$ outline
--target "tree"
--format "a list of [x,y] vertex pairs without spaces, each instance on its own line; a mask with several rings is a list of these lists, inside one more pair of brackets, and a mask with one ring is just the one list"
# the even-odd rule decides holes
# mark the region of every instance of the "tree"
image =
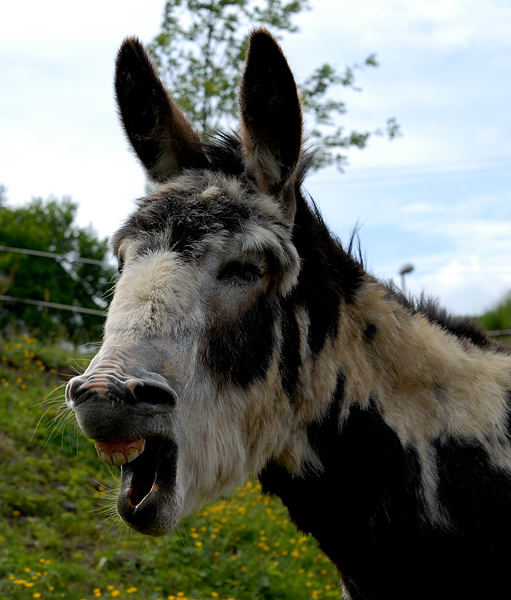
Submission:
[[[238,114],[237,90],[248,45],[248,32],[255,26],[268,26],[277,37],[282,32],[297,32],[297,27],[293,23],[293,17],[310,7],[308,0],[192,0],[168,0],[165,5],[161,31],[148,46],[164,83],[197,130],[207,136],[216,130],[232,127]],[[400,134],[400,128],[395,118],[388,119],[385,127],[363,132],[354,131],[348,132],[338,124],[339,117],[346,112],[345,103],[335,98],[343,87],[358,90],[355,81],[355,71],[361,68],[378,66],[376,55],[370,55],[362,65],[347,67],[341,75],[330,63],[321,64],[300,86],[304,111],[308,119],[311,141],[316,150],[314,168],[335,164],[341,171],[346,162],[345,152],[350,147],[365,148],[371,135],[387,135],[390,140]]]
[[[80,228],[74,223],[78,206],[68,198],[61,201],[35,199],[25,206],[15,208],[3,207],[0,211],[0,228],[3,246],[62,254],[63,258],[54,259],[45,257],[6,251],[0,251],[0,294],[17,298],[76,306],[95,310],[104,311],[107,305],[106,296],[113,283],[114,269],[106,264],[108,248],[107,241],[99,239],[91,228]],[[60,310],[18,302],[0,302],[0,324],[2,328],[23,328],[41,337],[67,337],[75,341],[100,339],[104,320],[99,315]],[[76,262],[79,257],[87,257],[103,264]]]

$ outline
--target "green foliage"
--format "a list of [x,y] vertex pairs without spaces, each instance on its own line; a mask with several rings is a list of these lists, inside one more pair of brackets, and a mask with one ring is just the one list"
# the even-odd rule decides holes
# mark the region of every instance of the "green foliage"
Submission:
[[[479,319],[485,329],[489,331],[494,331],[511,330],[511,293],[508,293],[500,303],[480,317]],[[499,336],[503,342],[511,344],[511,336]]]
[[[310,8],[308,0],[247,0],[168,0],[165,5],[161,30],[148,47],[154,58],[164,83],[181,106],[196,129],[204,135],[208,135],[219,129],[227,129],[233,126],[238,116],[238,88],[248,44],[248,32],[256,26],[267,26],[278,35],[282,31],[297,32],[293,19],[298,13]],[[310,131],[308,135],[317,151],[313,166],[318,169],[334,163],[341,171],[346,162],[345,150],[353,146],[364,148],[372,135],[387,135],[390,140],[400,135],[400,128],[395,118],[389,119],[385,128],[362,132],[352,131],[348,133],[338,124],[340,116],[346,112],[345,103],[337,99],[339,88],[361,89],[355,85],[355,71],[362,68],[379,66],[373,53],[360,65],[349,67],[341,74],[330,64],[326,63],[318,67],[299,87]]]
[[248,44],[247,32],[257,24],[267,24],[278,30],[295,31],[291,18],[309,5],[307,0],[295,0],[286,3],[279,0],[267,0],[263,3],[243,0],[171,0],[166,2],[161,30],[149,46],[164,81],[195,127],[204,134],[209,134],[217,129],[229,126],[238,113],[237,87]]
[[[68,198],[61,201],[35,199],[25,206],[15,208],[3,207],[0,211],[1,244],[10,247],[57,253],[66,255],[62,260],[11,252],[0,251],[0,294],[15,297],[83,307],[96,310],[103,310],[107,307],[105,297],[112,284],[114,270],[108,266],[73,262],[80,256],[102,261],[106,260],[108,247],[106,240],[99,240],[92,229],[78,227],[74,222],[78,206]],[[65,336],[75,340],[98,340],[101,336],[103,319],[99,316],[45,308],[14,302],[1,302],[0,307],[0,328],[23,328],[44,338]]]
[[7,340],[0,339],[0,470],[0,597],[12,600],[41,599],[91,600],[98,597],[140,600],[228,600],[339,600],[338,574],[310,537],[301,535],[290,522],[280,502],[261,495],[259,484],[250,482],[230,498],[216,501],[182,524],[176,533],[163,538],[146,538],[130,531],[113,515],[118,473],[98,460],[92,442],[79,434],[73,418],[65,409],[62,387],[49,394],[49,390],[64,382],[74,359],[58,346],[43,345],[30,337]]
[[367,67],[378,67],[375,54],[366,58],[363,65],[356,65],[346,68],[343,74],[339,74],[330,64],[326,63],[317,68],[305,81],[300,87],[303,109],[312,124],[310,135],[316,150],[313,167],[317,169],[332,165],[342,171],[347,162],[346,152],[350,147],[365,148],[372,135],[387,135],[388,139],[393,139],[401,135],[400,127],[395,118],[388,119],[384,131],[380,128],[370,131],[361,132],[357,131],[346,132],[344,127],[337,124],[342,116],[347,110],[345,103],[331,97],[333,89],[340,86],[358,91],[362,91],[356,86],[355,71]]

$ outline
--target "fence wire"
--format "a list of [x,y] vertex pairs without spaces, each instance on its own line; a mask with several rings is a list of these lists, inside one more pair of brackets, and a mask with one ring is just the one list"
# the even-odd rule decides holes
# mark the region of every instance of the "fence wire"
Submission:
[[[88,308],[77,305],[69,305],[40,300],[26,298],[22,298],[5,295],[0,295],[0,301],[27,304],[51,309],[64,310],[85,314],[89,314],[104,317],[106,316],[106,312],[100,310]],[[54,260],[64,260],[70,263],[77,263],[90,264],[105,267],[111,266],[107,262],[79,256],[73,257],[64,254],[23,248],[12,247],[0,245],[0,251],[30,255],[53,259]]]
[[55,259],[62,259],[72,263],[80,263],[91,264],[106,267],[111,266],[106,262],[94,259],[82,257],[71,257],[68,255],[51,252],[36,250],[21,248],[11,247],[0,245],[0,251],[3,251],[17,253]]
[[87,308],[79,306],[56,303],[38,300],[14,297],[4,295],[0,295],[0,301],[20,303],[44,307],[53,309],[64,310],[81,313],[95,315],[104,317],[106,316],[106,312],[94,309]]

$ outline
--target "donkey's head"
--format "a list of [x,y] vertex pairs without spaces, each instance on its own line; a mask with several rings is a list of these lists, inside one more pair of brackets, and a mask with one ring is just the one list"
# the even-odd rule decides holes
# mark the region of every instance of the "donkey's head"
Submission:
[[132,528],[158,536],[174,528],[178,521],[204,501],[243,482],[249,472],[258,472],[270,458],[280,456],[291,434],[292,408],[282,383],[280,359],[282,303],[297,281],[300,265],[292,236],[301,148],[301,113],[295,82],[279,46],[265,30],[253,32],[241,89],[241,135],[222,138],[218,143],[202,144],[183,114],[164,89],[141,43],[128,38],[119,51],[115,85],[121,118],[132,147],[152,180],[159,184],[157,191],[139,201],[137,209],[113,237],[113,248],[118,257],[120,276],[108,314],[103,346],[83,375],[70,380],[65,395],[84,433],[95,440],[99,455],[107,463],[123,466],[118,506],[121,516]]

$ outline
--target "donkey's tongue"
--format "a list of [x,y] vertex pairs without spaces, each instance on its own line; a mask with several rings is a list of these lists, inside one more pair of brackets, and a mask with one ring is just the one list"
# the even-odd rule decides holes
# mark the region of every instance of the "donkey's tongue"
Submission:
[[133,461],[144,451],[145,441],[142,437],[134,440],[96,440],[95,444],[97,452],[101,460],[107,464],[112,466],[114,465],[119,466]]

